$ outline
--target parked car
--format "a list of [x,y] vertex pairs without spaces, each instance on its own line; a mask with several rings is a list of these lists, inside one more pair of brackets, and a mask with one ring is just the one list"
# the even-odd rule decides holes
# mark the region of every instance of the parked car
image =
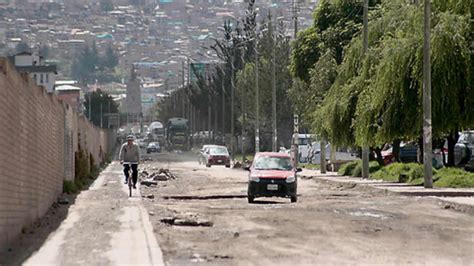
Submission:
[[146,149],[147,153],[147,154],[154,153],[159,153],[161,152],[161,148],[159,143],[157,142],[152,142],[150,143],[149,143]]
[[[413,162],[417,162],[418,158],[417,159],[418,151],[418,147],[416,143],[403,143],[403,141],[400,145],[399,157],[400,161],[404,163]],[[386,165],[396,161],[394,157],[393,151],[393,147],[391,145],[387,145],[384,150],[383,149],[381,153],[385,164]]]
[[137,139],[136,143],[138,144],[140,148],[145,149],[147,146],[146,140],[144,139]]
[[292,203],[297,201],[297,172],[301,172],[301,169],[295,169],[292,164],[290,155],[285,153],[267,152],[262,152],[255,155],[252,165],[244,169],[249,170],[248,193],[248,202],[253,204],[255,197],[289,197]]
[[473,162],[471,162],[474,158],[474,131],[466,131],[461,133],[457,142],[455,145],[454,149],[454,153],[455,165],[466,166],[469,168],[471,164],[474,164]]
[[204,154],[205,158],[205,163],[207,167],[211,167],[213,165],[225,165],[225,167],[230,168],[230,156],[226,146],[220,146],[214,145],[207,148]]

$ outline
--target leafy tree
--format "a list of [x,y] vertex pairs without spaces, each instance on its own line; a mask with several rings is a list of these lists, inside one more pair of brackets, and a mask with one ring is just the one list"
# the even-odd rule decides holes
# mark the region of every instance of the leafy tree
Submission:
[[[114,101],[112,97],[106,93],[99,90],[96,91],[88,94],[85,98],[85,104],[84,102],[86,116],[92,121],[95,126],[100,126],[101,116],[102,113],[102,119],[103,127],[106,127],[108,124],[108,116],[105,116],[106,113],[118,113],[118,104]],[[91,117],[89,117],[89,107],[90,109]]]
[[[326,51],[331,50],[335,59],[338,64],[342,63],[344,47],[351,41],[354,35],[360,32],[362,22],[363,2],[350,0],[322,0],[316,9],[313,15],[314,19],[313,26],[299,33],[296,40],[293,45],[292,61],[290,67],[292,75],[308,82],[310,77],[308,72],[313,66]],[[381,2],[379,0],[369,0],[369,6],[374,7]]]
[[21,42],[17,44],[15,49],[16,51],[16,53],[31,52],[31,50],[28,44],[22,41],[23,42]]
[[111,44],[109,44],[106,49],[105,56],[101,59],[102,63],[102,65],[110,69],[111,69],[115,68],[118,64],[119,62],[119,58],[117,52],[116,52]]
[[[419,5],[408,5],[403,1],[385,1],[380,8],[372,12],[373,19],[370,23],[369,50],[364,58],[362,54],[362,38],[358,34],[344,51],[345,55],[343,62],[337,69],[338,75],[323,101],[321,108],[315,110],[313,117],[314,129],[320,132],[326,132],[333,143],[337,145],[368,145],[376,147],[388,142],[400,143],[400,140],[412,140],[421,137],[422,121],[422,107],[421,100],[423,79],[422,75],[423,61],[423,7]],[[473,105],[474,92],[472,88],[472,55],[469,48],[472,41],[472,34],[470,30],[470,14],[464,13],[458,7],[460,2],[450,1],[446,4],[440,0],[434,1],[432,37],[432,88],[433,130],[435,138],[449,135],[449,157],[452,162],[455,133],[460,129],[473,127],[474,108],[468,108]]]

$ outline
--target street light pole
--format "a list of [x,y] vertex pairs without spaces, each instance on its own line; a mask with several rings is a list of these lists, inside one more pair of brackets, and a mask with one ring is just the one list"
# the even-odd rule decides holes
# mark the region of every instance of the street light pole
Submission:
[[91,112],[91,107],[92,93],[93,92],[89,91],[89,98],[88,109],[88,113],[89,121],[92,121]]
[[225,77],[224,67],[222,66],[221,70],[222,72],[222,80],[221,78],[222,84],[221,83],[222,89],[222,133],[225,139],[225,133],[226,129],[225,124],[226,117],[225,98],[225,81],[224,77]]
[[233,51],[232,65],[231,82],[231,145],[231,159],[233,162],[235,157],[234,142],[234,129],[235,131],[234,124],[234,99],[235,85],[234,80],[235,76],[234,71],[235,73],[235,50],[236,48],[234,46]]
[[100,105],[100,128],[103,128],[103,112],[102,108],[103,106],[101,102]]
[[423,141],[424,183],[424,188],[433,188],[432,171],[432,126],[431,93],[431,72],[430,49],[430,31],[431,23],[430,19],[431,13],[431,5],[430,0],[425,0],[424,9],[424,46],[423,53],[424,51],[423,78],[423,127]]
[[[246,132],[245,133],[246,117],[246,112],[245,107],[246,109],[246,105],[245,96],[246,98],[245,92],[246,90],[245,85],[242,89],[242,93],[241,98],[242,96],[242,103],[241,101],[242,107],[242,126],[241,124],[242,132],[241,142],[242,148],[242,162],[245,162],[246,158],[245,152]],[[241,53],[242,71],[245,71],[244,49],[244,46],[241,46],[242,49]]]
[[259,37],[255,38],[255,67],[256,71],[255,75],[256,77],[255,81],[256,93],[256,124],[255,143],[255,151],[256,153],[260,151],[260,121],[259,93],[259,67],[258,46],[258,38]]
[[273,130],[272,151],[275,152],[277,151],[277,124],[276,103],[276,46],[275,33],[276,27],[275,27],[273,28],[272,29],[272,38],[273,42],[272,49],[272,128]]
[[[363,13],[363,55],[365,58],[368,48],[368,0],[364,0]],[[369,178],[369,147],[365,144],[362,148],[362,178]]]

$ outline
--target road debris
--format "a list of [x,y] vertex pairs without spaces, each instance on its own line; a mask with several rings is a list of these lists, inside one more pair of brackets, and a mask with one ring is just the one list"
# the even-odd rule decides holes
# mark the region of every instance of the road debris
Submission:
[[171,225],[180,226],[184,226],[205,227],[211,227],[214,225],[212,221],[199,217],[199,215],[195,214],[185,214],[181,215],[176,215],[171,217],[167,217],[160,220],[163,223]]
[[[158,184],[159,183],[155,181],[167,181],[172,179],[176,179],[176,176],[172,174],[168,169],[161,168],[157,171],[153,171],[157,168],[150,168],[152,169],[144,170],[140,173],[140,177],[143,181],[139,182],[143,185],[149,186]],[[150,170],[151,173],[149,173]]]

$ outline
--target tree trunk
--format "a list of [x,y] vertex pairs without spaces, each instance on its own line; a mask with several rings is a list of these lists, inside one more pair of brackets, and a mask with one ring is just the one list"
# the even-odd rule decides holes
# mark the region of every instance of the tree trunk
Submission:
[[451,167],[455,166],[454,149],[456,144],[459,137],[458,131],[456,130],[455,130],[451,132],[447,138],[448,144],[448,159],[447,166]]
[[396,162],[400,162],[400,148],[401,140],[399,139],[395,139],[393,142],[392,153],[394,157],[395,161]]

